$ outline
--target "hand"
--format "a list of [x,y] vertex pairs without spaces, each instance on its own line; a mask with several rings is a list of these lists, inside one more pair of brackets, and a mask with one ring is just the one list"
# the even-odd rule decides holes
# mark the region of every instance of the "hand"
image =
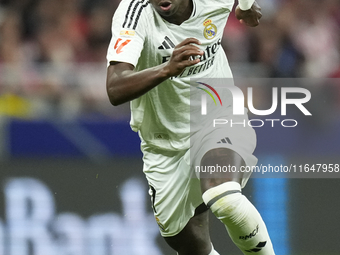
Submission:
[[261,7],[257,4],[256,0],[249,10],[244,11],[239,8],[239,6],[237,6],[235,11],[236,17],[241,23],[251,27],[255,27],[255,26],[259,25],[259,21],[262,16],[261,9]]
[[196,46],[194,44],[200,45],[201,44],[199,40],[195,38],[188,38],[183,41],[177,45],[175,47],[169,61],[165,63],[165,68],[169,76],[170,77],[178,75],[183,71],[186,67],[194,65],[200,62],[200,58],[193,59],[192,56],[202,55],[205,53]]

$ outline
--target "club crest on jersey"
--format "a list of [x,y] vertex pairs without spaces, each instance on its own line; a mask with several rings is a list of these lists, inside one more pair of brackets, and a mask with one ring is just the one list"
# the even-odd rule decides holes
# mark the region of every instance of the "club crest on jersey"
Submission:
[[206,19],[203,23],[204,28],[203,33],[205,38],[209,40],[214,38],[216,36],[217,32],[217,27],[213,24],[211,19]]

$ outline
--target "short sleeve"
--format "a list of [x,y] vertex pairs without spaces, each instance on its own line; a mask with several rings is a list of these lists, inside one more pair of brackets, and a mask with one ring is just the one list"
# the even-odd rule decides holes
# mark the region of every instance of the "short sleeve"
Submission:
[[148,24],[147,23],[146,14],[149,3],[148,0],[123,0],[118,7],[112,19],[112,37],[108,48],[107,57],[107,63],[109,66],[112,61],[129,63],[135,66],[137,65],[143,47]]

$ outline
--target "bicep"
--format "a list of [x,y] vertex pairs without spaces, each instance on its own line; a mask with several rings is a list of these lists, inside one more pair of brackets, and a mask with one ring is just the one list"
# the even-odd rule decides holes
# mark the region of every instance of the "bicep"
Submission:
[[107,71],[108,75],[110,75],[115,74],[120,75],[125,71],[130,71],[134,70],[135,66],[129,63],[123,62],[121,62],[111,61],[109,67],[108,65]]
[[130,88],[129,83],[127,78],[129,74],[133,73],[134,67],[133,65],[128,63],[122,62],[110,62],[110,64],[107,69],[107,73],[106,88],[110,101],[113,105],[118,105],[127,101],[129,101],[125,98],[128,97]]
[[110,84],[114,85],[116,83],[113,81],[119,81],[119,79],[123,77],[127,74],[133,72],[134,68],[134,67],[132,64],[124,62],[119,62],[111,61],[110,64],[107,69],[107,86],[111,85]]

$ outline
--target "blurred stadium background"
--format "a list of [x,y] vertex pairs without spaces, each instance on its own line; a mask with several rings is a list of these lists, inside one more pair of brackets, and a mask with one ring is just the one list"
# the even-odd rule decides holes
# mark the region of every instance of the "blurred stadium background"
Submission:
[[[111,33],[111,19],[119,0],[0,0],[0,255],[162,255],[174,254],[160,237],[153,217],[147,192],[147,184],[143,176],[138,136],[129,129],[129,104],[113,108],[109,103],[105,92],[106,64],[105,56]],[[259,27],[252,29],[241,26],[232,14],[227,26],[223,43],[235,77],[274,78],[286,84],[282,86],[293,86],[289,78],[305,78],[319,85],[309,86],[313,98],[308,106],[314,116],[302,120],[296,128],[268,127],[258,128],[258,146],[256,154],[262,164],[340,164],[340,90],[338,79],[340,75],[340,0],[257,0],[262,7],[264,16]],[[339,229],[340,183],[338,178],[313,178],[312,174],[307,174],[302,178],[251,179],[245,190],[250,200],[255,203],[266,221],[278,255],[340,255]],[[241,254],[230,241],[223,226],[211,217],[213,242],[220,254]],[[253,99],[261,108],[270,105],[271,97],[267,87],[261,86]]]

